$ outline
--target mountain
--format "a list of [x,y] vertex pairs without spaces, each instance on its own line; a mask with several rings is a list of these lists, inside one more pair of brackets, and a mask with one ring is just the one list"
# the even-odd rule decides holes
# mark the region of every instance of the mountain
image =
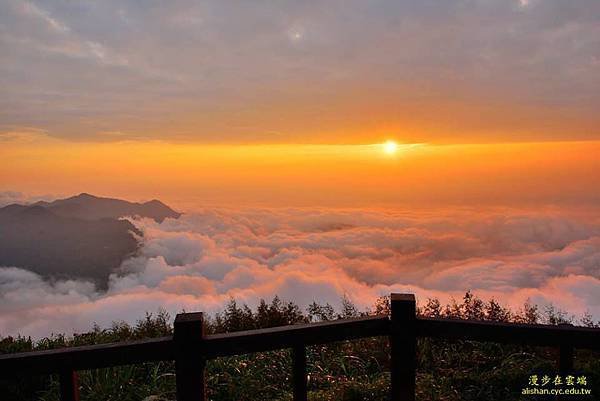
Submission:
[[45,208],[60,216],[78,218],[88,220],[95,220],[103,218],[117,218],[127,216],[135,216],[151,218],[158,222],[162,222],[166,218],[178,218],[181,214],[173,210],[163,203],[157,200],[153,200],[143,203],[135,203],[117,199],[97,197],[86,193],[81,194],[65,199],[49,202],[41,201],[34,204]]
[[0,209],[0,266],[12,266],[24,268],[37,273],[46,278],[56,279],[79,278],[92,280],[101,288],[107,288],[109,274],[117,268],[124,259],[134,254],[138,248],[138,240],[135,236],[142,236],[141,232],[127,220],[118,220],[123,216],[135,216],[148,217],[160,222],[169,217],[177,218],[181,215],[159,201],[152,201],[145,203],[133,203],[116,199],[100,198],[85,193],[77,196],[52,202],[40,202],[30,205],[11,204]]

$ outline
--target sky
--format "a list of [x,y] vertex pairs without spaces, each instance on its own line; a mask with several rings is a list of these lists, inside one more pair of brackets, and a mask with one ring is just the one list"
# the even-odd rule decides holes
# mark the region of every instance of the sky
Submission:
[[9,140],[0,146],[0,157],[3,161],[0,178],[6,190],[21,192],[28,196],[64,197],[83,192],[138,201],[157,198],[182,211],[190,211],[206,206],[384,207],[528,206],[555,205],[571,208],[597,205],[600,201],[600,141],[448,145],[416,144],[398,145],[393,153],[387,153],[383,144],[359,145],[263,144],[247,145],[228,145],[178,144],[158,142],[84,143],[34,136]]
[[[600,89],[600,3],[595,0],[508,0],[268,2],[176,1],[167,2],[107,1],[44,1],[4,0],[0,5],[0,146],[2,190],[34,196],[65,196],[82,191],[137,200],[160,198],[182,209],[206,205],[337,206],[480,204],[592,204],[599,199]],[[396,153],[387,155],[380,144],[390,140],[401,145]]]
[[91,283],[76,280],[48,281],[18,266],[4,266],[0,272],[0,333],[45,335],[52,331],[76,331],[120,319],[131,321],[156,308],[216,311],[233,296],[251,304],[278,294],[304,304],[313,300],[333,303],[347,295],[363,309],[390,291],[416,292],[418,299],[459,297],[468,289],[516,308],[528,299],[579,314],[589,312],[600,318],[600,222],[600,0],[492,0],[168,1],[39,1],[5,0],[0,2],[0,205],[66,197],[83,192],[135,201],[159,199],[185,214],[180,220],[134,222],[144,233],[140,254],[117,266],[108,291],[100,294]]
[[378,143],[390,137],[402,143],[476,143],[563,140],[596,140],[600,138],[600,3],[595,0],[493,0],[295,1],[168,1],[40,1],[4,0],[0,5],[0,132],[39,132],[73,141],[107,142],[151,139],[204,143],[312,143],[359,144]]

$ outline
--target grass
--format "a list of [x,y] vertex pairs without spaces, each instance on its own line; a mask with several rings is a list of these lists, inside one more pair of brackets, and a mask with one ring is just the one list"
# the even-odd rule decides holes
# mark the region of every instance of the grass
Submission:
[[[467,401],[472,400],[508,401],[521,399],[520,389],[527,384],[529,375],[543,372],[554,373],[556,353],[553,349],[461,341],[419,339],[418,345],[417,400]],[[307,348],[309,401],[366,401],[387,400],[389,391],[389,345],[386,338],[370,338],[311,347]],[[291,400],[291,357],[289,349],[215,359],[207,362],[208,399],[216,401],[235,400]],[[174,362],[159,362],[80,372],[81,401],[150,401],[171,400],[175,398]],[[329,305],[312,304],[305,313],[293,303],[281,301],[277,296],[271,303],[262,302],[255,311],[232,300],[223,311],[208,321],[207,332],[212,333],[251,329],[306,322],[328,320],[363,315],[349,301],[343,300],[339,313]],[[118,322],[107,328],[94,327],[90,332],[67,337],[61,335],[48,337],[36,342],[24,337],[8,337],[0,340],[0,352],[4,353],[131,340],[169,335],[172,331],[171,319],[164,311],[154,315],[148,314],[134,325]],[[430,300],[418,310],[422,316],[485,320],[556,324],[569,321],[592,327],[599,327],[588,315],[578,320],[550,307],[541,313],[536,306],[526,305],[517,312],[510,311],[492,300],[485,302],[468,292],[462,300],[441,306],[437,300]],[[20,377],[17,381],[0,381],[1,400],[58,400],[58,382],[55,376]],[[600,354],[580,349],[576,354],[576,369],[586,374],[592,394],[600,394]],[[389,299],[381,298],[370,313],[389,313]]]

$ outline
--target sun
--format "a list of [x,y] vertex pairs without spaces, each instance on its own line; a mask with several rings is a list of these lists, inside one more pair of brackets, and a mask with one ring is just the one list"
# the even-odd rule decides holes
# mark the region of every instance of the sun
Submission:
[[397,152],[398,146],[396,142],[389,140],[390,141],[386,141],[383,145],[384,152],[388,154],[393,154]]

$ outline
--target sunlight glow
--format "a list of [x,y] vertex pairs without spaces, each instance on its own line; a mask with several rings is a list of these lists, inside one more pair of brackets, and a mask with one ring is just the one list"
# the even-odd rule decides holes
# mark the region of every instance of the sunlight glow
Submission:
[[397,143],[393,141],[388,141],[384,143],[383,146],[385,153],[389,154],[393,154],[397,151],[398,147]]

